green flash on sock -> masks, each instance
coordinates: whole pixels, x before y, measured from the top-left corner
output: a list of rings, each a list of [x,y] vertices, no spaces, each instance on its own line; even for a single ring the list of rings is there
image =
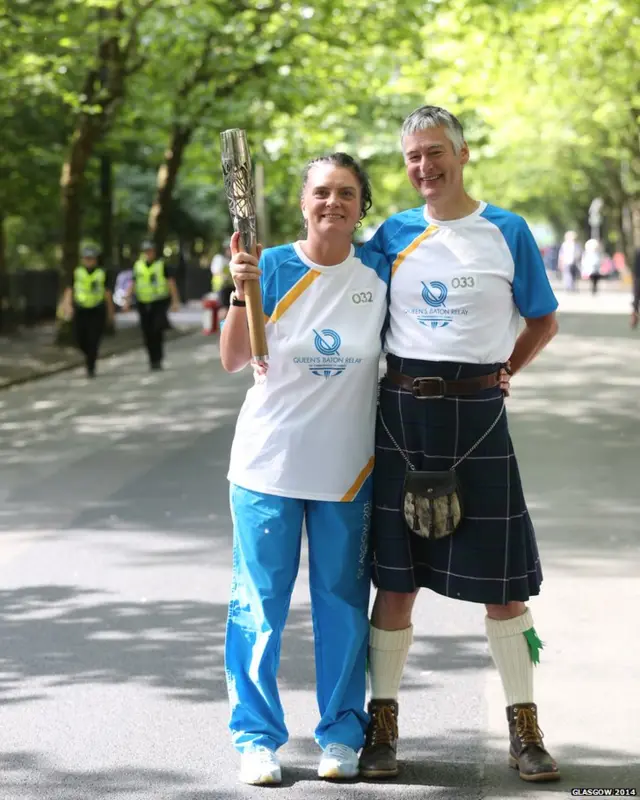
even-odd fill
[[[527,642],[531,659],[534,665],[540,664],[540,650],[544,649],[544,644],[539,638],[533,626],[529,629],[523,632]]]

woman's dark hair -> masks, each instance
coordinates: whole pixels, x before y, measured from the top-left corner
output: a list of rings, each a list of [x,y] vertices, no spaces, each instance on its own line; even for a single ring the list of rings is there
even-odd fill
[[[354,174],[360,184],[361,192],[361,198],[360,221],[364,218],[367,212],[372,206],[372,196],[370,180],[366,172],[359,163],[348,154],[340,152],[336,152],[313,159],[309,161],[304,169],[302,177],[302,193],[307,184],[310,171],[316,165],[325,163],[348,169]]]

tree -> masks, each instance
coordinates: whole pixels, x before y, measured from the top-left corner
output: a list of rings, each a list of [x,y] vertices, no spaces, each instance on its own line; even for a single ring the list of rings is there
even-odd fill
[[[360,0],[350,3],[349,11],[339,3],[325,1],[311,7],[304,3],[223,1],[214,6],[193,4],[164,37],[162,47],[164,57],[146,77],[154,85],[168,85],[167,66],[179,77],[170,107],[171,131],[157,175],[156,194],[149,213],[149,229],[160,249],[166,236],[171,200],[187,147],[201,128],[212,142],[212,173],[219,176],[219,132],[228,127],[248,127],[256,155],[262,160],[268,160],[262,143],[269,138],[274,126],[280,124],[283,113],[288,119],[297,118],[297,130],[292,134],[306,141],[315,125],[325,125],[321,112],[335,118],[335,109],[341,105],[355,119],[361,97],[366,104],[373,83],[385,84],[393,67],[389,49],[412,39],[412,10],[400,17],[396,3],[367,3]],[[364,62],[353,46],[359,41],[364,46],[371,44],[369,60]],[[331,81],[326,67],[331,63]]]
[[[63,216],[62,261],[63,272],[70,277],[77,263],[81,229],[81,192],[88,161],[98,143],[112,127],[119,108],[124,99],[127,82],[144,61],[138,56],[139,28],[144,15],[156,4],[158,0],[131,0],[116,2],[95,2],[100,12],[100,30],[93,57],[89,53],[85,69],[84,85],[79,93],[72,97],[71,105],[75,113],[75,123],[61,177],[61,203]],[[95,26],[89,25],[89,31],[95,31]]]
[[[512,0],[502,3],[474,0],[322,0],[310,5],[300,0],[89,0],[19,0],[0,19],[3,147],[0,151],[0,204],[5,243],[0,268],[61,263],[68,274],[75,265],[80,234],[99,235],[98,155],[108,148],[114,163],[115,224],[121,250],[136,245],[149,227],[160,244],[178,234],[219,239],[229,222],[221,185],[219,131],[231,127],[247,128],[254,159],[264,167],[268,210],[274,242],[297,235],[299,174],[308,158],[340,148],[360,157],[374,179],[373,223],[399,208],[419,202],[403,174],[398,135],[403,117],[425,101],[443,105],[461,117],[473,152],[467,178],[473,193],[552,223],[558,231],[584,223],[593,196],[604,197],[608,234],[640,243],[640,147],[638,138],[640,31],[635,0],[594,0],[589,4],[551,0]],[[628,222],[637,219],[635,235]]]
[[[607,0],[593,0],[589,5],[543,0],[496,4],[453,0],[437,18],[429,48],[440,63],[436,70],[436,87],[430,98],[447,106],[464,118],[469,138],[475,145],[470,175],[474,189],[522,211],[548,218],[559,230],[586,225],[587,209],[596,194],[605,198],[609,227],[620,240],[624,234],[620,223],[625,205],[637,203],[640,174],[639,128],[640,112],[640,87],[637,68],[640,58],[640,38],[635,0],[612,3]],[[417,67],[404,74],[406,84],[412,88],[419,79]]]

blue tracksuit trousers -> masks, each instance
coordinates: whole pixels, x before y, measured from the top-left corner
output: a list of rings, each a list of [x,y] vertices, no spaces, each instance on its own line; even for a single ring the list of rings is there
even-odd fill
[[[234,527],[233,574],[225,646],[225,667],[231,710],[230,727],[235,747],[241,752],[250,746],[263,745],[274,750],[286,743],[288,735],[277,685],[281,639],[299,566],[303,520],[308,533],[311,606],[315,645],[317,696],[320,718],[314,736],[321,748],[336,741],[358,750],[363,746],[368,717],[365,711],[366,665],[369,626],[368,613],[370,578],[368,545],[371,510],[370,499],[341,502],[309,501],[254,492],[231,485],[231,505]]]

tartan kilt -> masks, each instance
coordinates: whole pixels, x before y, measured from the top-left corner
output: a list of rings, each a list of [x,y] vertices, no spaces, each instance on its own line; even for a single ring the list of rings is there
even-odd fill
[[[374,472],[374,510],[372,520],[373,579],[376,587],[395,592],[413,592],[419,587],[427,587],[444,596],[480,603],[504,604],[510,601],[523,601],[539,593],[542,574],[535,535],[525,502],[518,466],[509,433],[506,411],[492,431],[456,469],[462,493],[464,517],[454,534],[438,540],[427,540],[413,533],[405,522],[402,509],[404,480],[408,466],[380,423],[381,414],[390,432],[417,470],[447,470],[484,434],[497,417],[504,401],[499,387],[464,396],[448,396],[442,399],[419,399],[382,377],[380,385]],[[447,379],[472,377],[496,371],[501,364],[469,364],[412,360],[387,355],[388,366],[414,377],[438,376]]]

